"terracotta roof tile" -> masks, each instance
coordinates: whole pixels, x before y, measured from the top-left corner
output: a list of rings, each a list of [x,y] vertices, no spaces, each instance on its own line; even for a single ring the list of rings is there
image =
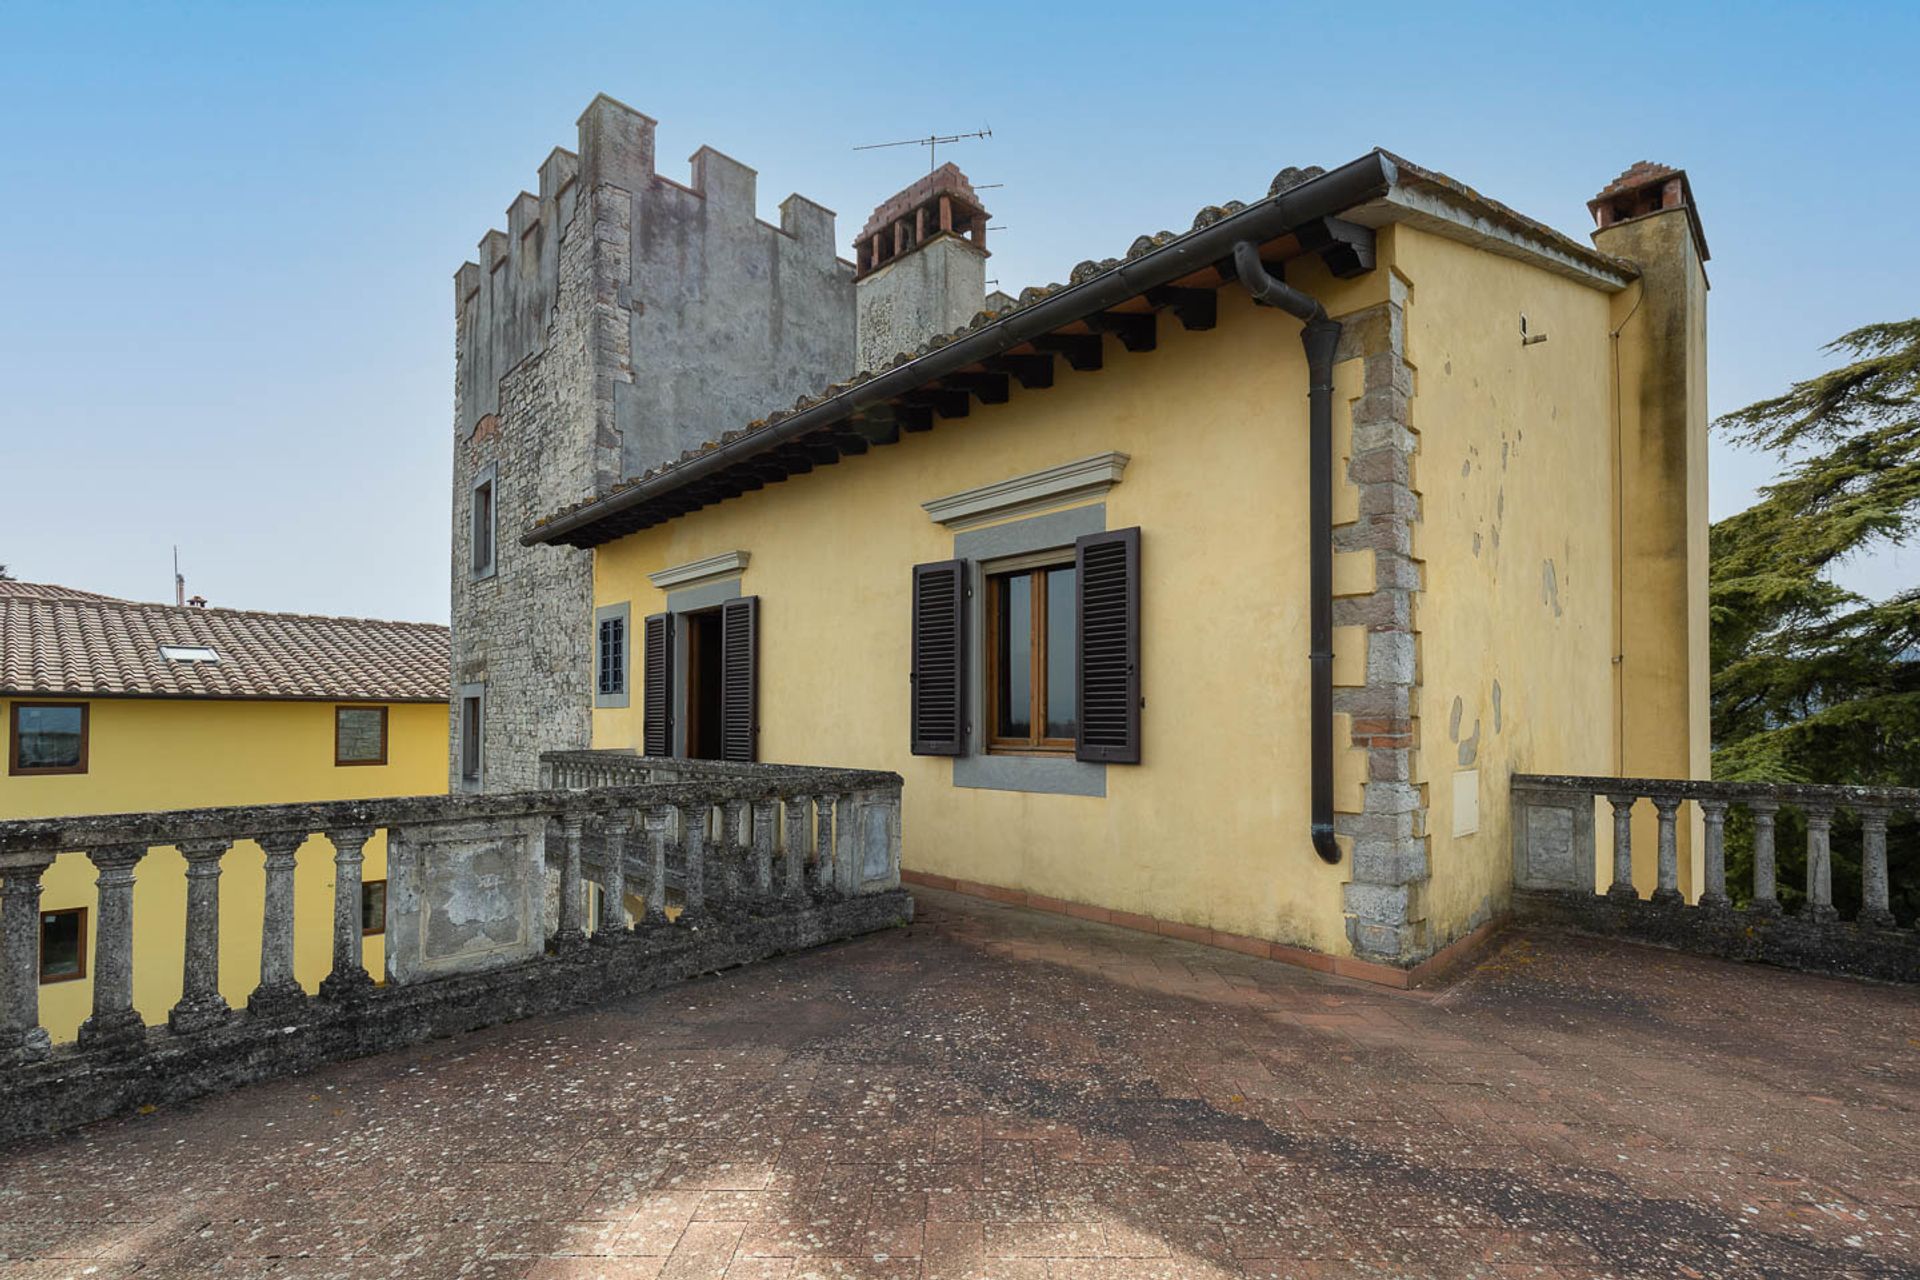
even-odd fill
[[[54,599],[113,601],[119,598],[53,584],[30,583],[9,579],[0,579],[0,598],[11,597],[32,597]]]
[[[43,584],[0,583],[0,694],[445,701],[449,696],[449,632],[436,625],[134,603]],[[161,655],[161,645],[211,647],[220,658],[217,662],[173,661]]]

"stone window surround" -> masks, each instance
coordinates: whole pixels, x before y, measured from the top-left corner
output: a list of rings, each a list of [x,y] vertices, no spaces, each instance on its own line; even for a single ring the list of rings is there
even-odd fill
[[[594,612],[593,653],[593,684],[595,708],[626,708],[631,705],[633,634],[631,623],[631,602],[622,602],[597,607]],[[602,624],[617,619],[621,624],[622,640],[620,689],[613,693],[604,693],[600,691],[599,678],[601,656]]]
[[[495,577],[498,565],[498,531],[500,504],[497,462],[489,462],[475,473],[469,482],[468,495],[469,573],[471,581]],[[475,507],[478,493],[484,487],[490,487],[491,500],[490,507],[491,526],[487,531],[487,557],[484,564],[473,563],[473,538],[478,531]]]
[[[487,763],[485,742],[487,717],[486,682],[461,683],[455,690],[456,726],[456,753],[455,789],[464,793],[484,790]],[[478,699],[479,704],[476,730],[476,749],[477,771],[475,776],[469,777],[465,772],[466,748],[466,703],[469,698]]]
[[[965,788],[1098,797],[1106,795],[1106,765],[1066,758],[987,754],[984,735],[986,718],[984,668],[985,638],[984,583],[997,562],[1059,549],[1071,554],[1076,539],[1084,534],[1104,532],[1107,527],[1105,503],[1091,504],[955,534],[954,557],[966,561],[971,606],[967,612],[968,642],[967,672],[968,700],[967,753],[952,760],[952,785]]]
[[[739,571],[731,571],[727,577],[696,579],[693,584],[667,593],[666,611],[674,616],[672,673],[673,725],[673,755],[684,758],[687,752],[685,707],[687,696],[687,677],[690,660],[689,645],[691,629],[680,620],[686,614],[708,611],[743,595]],[[740,559],[740,564],[744,566],[748,554],[744,552],[734,552]]]

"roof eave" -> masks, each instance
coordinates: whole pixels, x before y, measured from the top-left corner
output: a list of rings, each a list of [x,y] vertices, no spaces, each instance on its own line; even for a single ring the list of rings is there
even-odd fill
[[[842,421],[861,410],[918,390],[945,376],[1188,275],[1230,256],[1238,241],[1269,242],[1315,220],[1336,215],[1389,193],[1396,180],[1395,166],[1385,152],[1375,151],[1084,281],[1006,315],[779,421],[709,450],[584,507],[529,530],[519,539],[523,545],[564,544],[589,548],[619,535],[598,536],[593,528],[609,518]]]

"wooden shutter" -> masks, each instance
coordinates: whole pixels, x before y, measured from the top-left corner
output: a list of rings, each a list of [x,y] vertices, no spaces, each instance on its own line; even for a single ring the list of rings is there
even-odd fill
[[[1137,527],[1083,536],[1076,541],[1079,652],[1077,677],[1079,720],[1076,758],[1083,761],[1138,764],[1141,758],[1140,615],[1140,532]]]
[[[757,597],[745,597],[726,602],[722,607],[721,662],[722,691],[721,759],[733,762],[754,762],[757,758]]]
[[[911,664],[911,749],[914,754],[957,756],[965,753],[966,561],[954,560],[917,565],[913,569]]]
[[[644,668],[643,685],[643,751],[648,756],[665,757],[673,754],[672,676],[673,624],[672,614],[660,613],[645,618],[643,653]]]

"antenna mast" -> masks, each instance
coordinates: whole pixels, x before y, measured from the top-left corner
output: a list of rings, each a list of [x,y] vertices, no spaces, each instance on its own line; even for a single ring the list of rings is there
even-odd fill
[[[948,135],[932,135],[922,138],[858,145],[852,148],[856,151],[914,145],[924,146],[929,149],[930,173],[937,168],[937,146],[945,144],[950,144],[972,139],[991,139],[992,132],[990,126],[978,131]]]

